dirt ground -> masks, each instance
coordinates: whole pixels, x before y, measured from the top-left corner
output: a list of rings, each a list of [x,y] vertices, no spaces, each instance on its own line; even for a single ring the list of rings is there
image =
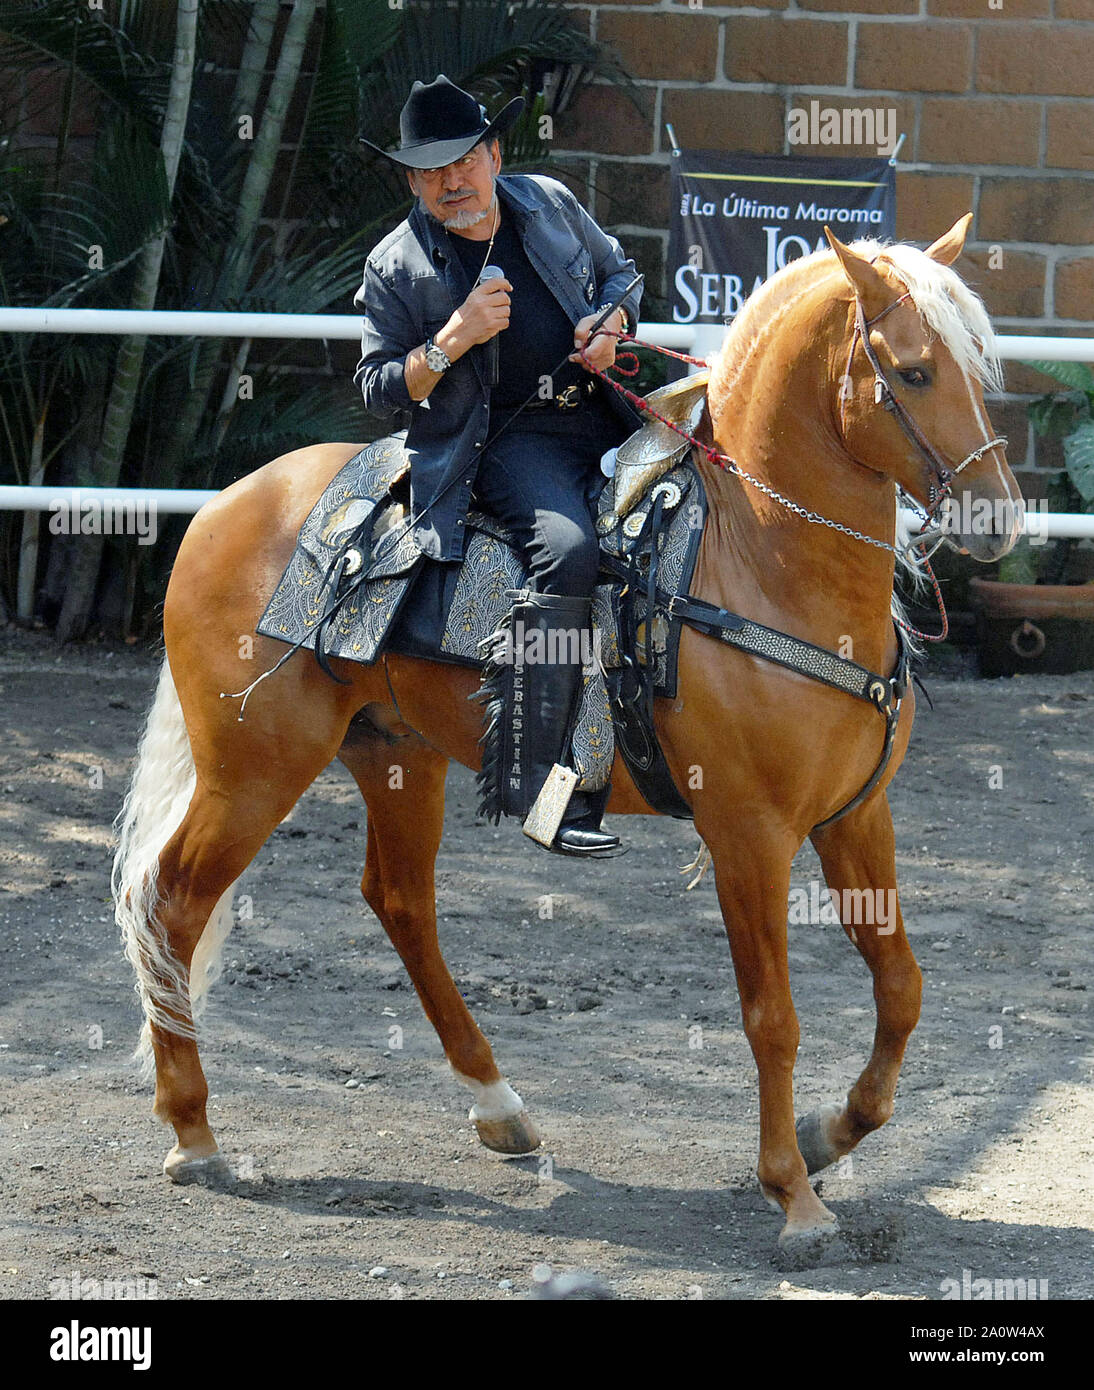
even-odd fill
[[[905,917],[925,977],[924,1016],[910,1044],[893,1120],[822,1181],[823,1198],[846,1222],[883,1231],[876,1248],[842,1264],[789,1273],[772,1262],[779,1222],[756,1188],[757,1090],[711,876],[689,893],[679,872],[697,842],[688,824],[649,817],[614,822],[632,850],[624,859],[567,869],[523,840],[516,824],[475,825],[471,773],[453,767],[438,890],[443,948],[463,992],[546,1139],[542,1154],[508,1161],[478,1145],[460,1089],[379,925],[359,896],[366,816],[350,776],[333,764],[272,837],[239,887],[254,909],[234,929],[203,1032],[213,1127],[239,1178],[230,1190],[171,1186],[159,1169],[173,1138],[150,1114],[151,1091],[129,1063],[140,1015],[109,904],[110,824],[123,796],[158,659],[146,650],[58,650],[46,638],[7,631],[0,638],[0,1283],[6,1298],[48,1298],[52,1280],[155,1280],[160,1299],[523,1299],[538,1265],[593,1274],[623,1299],[941,1298],[947,1279],[1044,1279],[1051,1300],[1094,1295],[1094,1125],[1091,1003],[1094,674],[1004,680],[933,679],[934,713],[921,701],[913,745],[892,793]],[[874,1022],[868,972],[837,925],[791,925],[792,972],[803,1035],[795,1083],[799,1112],[842,1095],[867,1056]],[[821,881],[808,847],[795,865],[795,888]]]

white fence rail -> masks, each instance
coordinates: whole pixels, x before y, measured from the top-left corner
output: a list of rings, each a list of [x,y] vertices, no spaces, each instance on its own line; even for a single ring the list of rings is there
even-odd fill
[[[202,311],[63,309],[28,307],[0,308],[0,332],[31,332],[97,334],[143,334],[153,336],[361,340],[361,315],[248,313]],[[640,327],[641,336],[660,345],[686,350],[702,345],[703,351],[709,351],[719,343],[725,330],[719,326],[643,323]]]
[[[216,490],[192,490],[45,486],[23,485],[0,485],[0,511],[47,511],[62,506],[77,513],[82,502],[92,502],[102,510],[122,509],[139,501],[150,511],[158,515],[195,513],[208,501],[218,495]]]
[[[362,319],[356,315],[315,315],[197,311],[153,311],[9,307],[0,309],[0,332],[21,332],[206,337],[359,340]],[[45,511],[58,506],[73,506],[74,497],[103,506],[149,505],[160,514],[197,512],[216,492],[195,490],[99,489],[11,485],[0,487],[0,510]],[[998,334],[996,341],[1001,356],[1008,360],[1094,361],[1094,339]],[[720,325],[640,323],[635,335],[649,342],[702,356],[717,350],[725,330]],[[1094,538],[1094,517],[1075,513],[1045,513],[1030,509],[1030,529],[1045,537]]]
[[[150,311],[11,307],[0,309],[0,332],[30,332],[100,334],[145,334],[157,336],[359,340],[361,331],[361,316],[154,310]],[[997,335],[996,342],[1001,356],[1007,360],[1036,359],[1059,361],[1094,361],[1094,339],[1043,336]],[[717,325],[642,322],[636,335],[659,345],[702,354],[717,349],[725,330]]]

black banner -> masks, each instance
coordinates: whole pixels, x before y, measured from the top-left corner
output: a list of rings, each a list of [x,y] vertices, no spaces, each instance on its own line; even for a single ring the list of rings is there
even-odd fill
[[[866,235],[882,239],[895,237],[895,167],[886,159],[797,158],[682,151],[673,155],[673,213],[670,230],[669,295],[673,322],[720,324],[733,318],[756,287],[794,260],[826,246],[825,224],[845,243]]]

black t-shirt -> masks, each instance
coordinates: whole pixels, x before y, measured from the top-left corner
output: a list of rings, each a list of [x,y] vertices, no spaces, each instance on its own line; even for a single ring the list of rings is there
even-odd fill
[[[503,409],[520,405],[531,396],[538,399],[542,377],[551,376],[552,394],[559,395],[568,385],[586,380],[589,374],[578,364],[566,362],[556,372],[555,368],[574,348],[572,322],[528,258],[511,215],[505,210],[487,262],[488,240],[477,241],[451,232],[448,239],[472,286],[476,283],[485,263],[499,267],[513,286],[509,326],[499,334],[499,380],[491,395],[491,407]]]

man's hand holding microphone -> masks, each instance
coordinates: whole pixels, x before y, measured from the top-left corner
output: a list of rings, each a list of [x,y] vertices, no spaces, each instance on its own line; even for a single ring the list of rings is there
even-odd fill
[[[418,402],[428,396],[447,368],[476,344],[489,344],[486,356],[487,384],[493,386],[498,380],[498,335],[509,325],[512,285],[499,267],[488,265],[483,270],[476,286],[430,342],[407,355],[404,375],[411,398]],[[617,309],[601,324],[590,339],[590,333],[598,323],[600,314],[589,314],[574,325],[574,351],[568,359],[585,367],[606,370],[614,364],[619,331],[623,331],[626,321],[622,310]]]
[[[450,363],[460,359],[473,345],[491,343],[493,349],[486,360],[491,384],[497,381],[497,335],[508,326],[510,319],[510,297],[513,286],[498,267],[486,266],[473,290],[431,341]],[[415,401],[425,399],[439,380],[444,368],[439,371],[431,369],[426,361],[427,351],[424,346],[407,355],[404,375],[410,395]]]

